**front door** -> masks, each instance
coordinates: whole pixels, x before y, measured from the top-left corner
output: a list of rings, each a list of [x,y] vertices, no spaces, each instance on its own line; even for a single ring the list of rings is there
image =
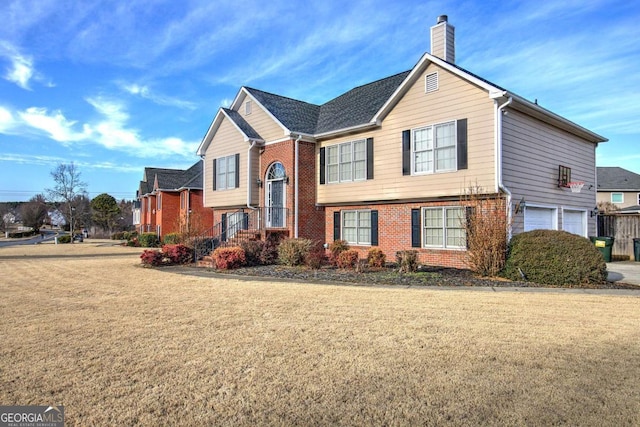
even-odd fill
[[[282,228],[286,226],[285,192],[286,176],[285,169],[281,163],[275,162],[269,169],[267,173],[266,182],[265,202],[266,208],[266,226],[269,228]]]

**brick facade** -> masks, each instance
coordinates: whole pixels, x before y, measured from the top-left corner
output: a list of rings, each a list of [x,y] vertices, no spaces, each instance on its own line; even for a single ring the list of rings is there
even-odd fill
[[[328,244],[334,241],[334,212],[345,210],[369,209],[378,211],[378,246],[385,254],[388,261],[395,261],[397,251],[406,250],[417,250],[419,262],[426,265],[460,268],[468,268],[467,261],[467,251],[463,249],[445,249],[412,247],[411,234],[411,210],[427,207],[443,207],[450,206],[455,207],[463,205],[457,200],[450,201],[432,201],[391,204],[372,204],[352,206],[326,207],[326,225],[325,240]],[[359,246],[351,245],[351,248],[357,250],[361,258],[365,258],[372,246]]]

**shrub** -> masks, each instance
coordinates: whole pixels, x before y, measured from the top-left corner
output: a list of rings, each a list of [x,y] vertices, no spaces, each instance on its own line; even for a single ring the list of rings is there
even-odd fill
[[[123,232],[123,238],[128,241],[138,237],[138,233],[137,231],[133,231],[129,232],[130,231],[127,231]]]
[[[240,243],[240,247],[245,251],[246,265],[249,266],[256,266],[261,264],[261,256],[263,249],[266,243],[262,241],[250,240],[245,240]]]
[[[125,232],[116,232],[111,235],[111,240],[128,240],[125,236]]]
[[[294,238],[292,239],[287,239],[280,243],[278,247],[278,258],[281,264],[292,266],[296,266],[304,264],[306,258],[309,253],[312,246],[312,240],[301,238]]]
[[[355,250],[349,249],[347,250],[341,251],[337,257],[336,261],[336,265],[340,268],[355,268],[358,263],[359,259],[359,253]]]
[[[503,268],[506,260],[507,244],[507,230],[509,223],[505,199],[501,195],[485,196],[481,187],[470,187],[463,199],[471,206],[466,209],[466,220],[464,224],[465,228],[468,249],[467,253],[467,263],[472,271],[483,276],[496,276]]]
[[[514,280],[520,280],[525,279],[533,282],[552,285],[577,286],[591,284],[600,284],[607,280],[606,264],[602,255],[588,239],[564,231],[550,230],[535,230],[515,235],[510,242],[506,264],[502,273],[504,277]]]
[[[216,266],[216,268],[223,270],[238,268],[244,265],[246,261],[245,253],[243,249],[239,247],[220,247],[213,251],[212,255]]]
[[[262,251],[260,255],[260,263],[264,265],[268,265],[276,263],[278,259],[278,248],[280,243],[282,239],[282,235],[278,233],[273,233],[268,235],[264,243]]]
[[[139,241],[137,237],[135,237],[130,240],[128,240],[127,239],[126,246],[133,247],[140,247],[140,245]]]
[[[163,238],[163,243],[166,245],[174,245],[180,243],[181,243],[181,235],[178,233],[167,233]]]
[[[160,251],[156,250],[144,250],[140,256],[142,264],[152,266],[158,266],[162,264],[163,259],[163,255]]]
[[[349,245],[348,245],[347,241],[343,240],[336,240],[330,244],[329,247],[330,254],[329,255],[329,260],[332,264],[337,265],[337,260],[340,253],[350,249]]]
[[[190,263],[193,259],[193,250],[185,245],[181,244],[165,244],[162,248],[162,253],[171,263],[176,264],[185,264]]]
[[[143,233],[139,236],[139,240],[140,246],[145,247],[159,247],[160,245],[160,241],[158,237],[155,233],[151,232],[147,232],[149,233]]]
[[[417,271],[418,265],[418,260],[417,258],[418,252],[415,250],[396,251],[396,261],[399,267],[399,271],[402,273],[408,273]]]
[[[379,268],[384,267],[386,261],[386,257],[384,253],[381,249],[377,248],[371,248],[367,255],[367,263],[370,267]]]
[[[58,236],[57,241],[61,244],[66,244],[71,242],[71,236],[69,235],[61,235],[63,236]]]
[[[307,255],[305,259],[305,264],[309,267],[313,269],[320,269],[325,262],[327,257],[326,256],[325,249],[323,243],[319,241],[315,241],[317,242],[313,242]]]

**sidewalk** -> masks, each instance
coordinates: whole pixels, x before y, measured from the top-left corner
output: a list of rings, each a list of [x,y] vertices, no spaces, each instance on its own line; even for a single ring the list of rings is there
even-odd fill
[[[608,275],[607,280],[611,282],[619,282],[637,285],[640,285],[640,262],[630,261],[621,261],[615,262],[607,263],[607,267]]]

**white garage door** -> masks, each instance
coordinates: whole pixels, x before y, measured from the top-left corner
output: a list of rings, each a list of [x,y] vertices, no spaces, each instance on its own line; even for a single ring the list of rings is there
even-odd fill
[[[585,228],[586,213],[581,211],[567,210],[563,210],[563,230],[571,233],[586,237]]]
[[[524,232],[539,229],[555,229],[555,224],[554,217],[555,211],[554,209],[533,207],[526,207],[524,215]]]

